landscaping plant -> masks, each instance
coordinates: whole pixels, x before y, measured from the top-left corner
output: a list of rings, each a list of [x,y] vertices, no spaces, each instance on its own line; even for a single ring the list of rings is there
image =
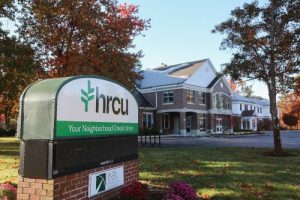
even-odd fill
[[[122,189],[120,195],[120,199],[125,200],[145,200],[148,194],[148,189],[147,185],[144,184],[140,182],[133,182],[132,184],[128,185],[123,188]]]
[[[197,199],[197,195],[194,189],[188,184],[182,181],[178,181],[169,185],[169,187],[166,191],[166,193],[164,197],[165,200],[195,200]]]
[[[10,183],[7,182],[5,183],[0,184],[0,199],[7,200],[14,200],[16,199],[16,195],[17,189],[15,186]]]

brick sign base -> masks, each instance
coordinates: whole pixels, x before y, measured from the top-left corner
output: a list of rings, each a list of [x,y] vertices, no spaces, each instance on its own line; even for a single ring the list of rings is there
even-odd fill
[[[138,160],[133,160],[124,162],[88,170],[64,176],[56,178],[51,180],[43,179],[36,179],[26,178],[20,177],[18,185],[17,199],[24,200],[59,200],[63,199],[67,200],[88,199],[88,188],[89,174],[113,168],[120,166],[124,166],[124,185],[128,185],[133,182],[138,180]],[[93,198],[93,200],[105,200],[113,198],[118,196],[121,188],[117,188],[102,194]]]

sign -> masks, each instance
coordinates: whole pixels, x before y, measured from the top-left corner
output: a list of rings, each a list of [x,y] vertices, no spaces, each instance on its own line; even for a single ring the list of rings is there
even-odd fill
[[[123,167],[119,167],[112,169],[111,169],[104,171],[91,174],[89,174],[89,198],[93,197],[104,192],[111,190],[120,186],[124,185],[124,167],[122,166]]]
[[[138,131],[138,107],[136,101],[130,92],[119,84],[104,79],[88,77],[83,77],[85,78],[74,79],[63,85],[61,89],[58,91],[57,100],[57,104],[56,125],[55,129],[57,138],[64,137],[78,137],[101,136],[128,135],[137,135]]]

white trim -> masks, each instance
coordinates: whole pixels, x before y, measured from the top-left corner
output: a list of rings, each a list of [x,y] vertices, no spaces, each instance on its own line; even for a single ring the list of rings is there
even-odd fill
[[[213,92],[215,93],[211,93],[211,97],[212,96],[216,94],[222,94],[230,98],[231,99],[232,99],[231,95],[228,94],[223,92]],[[231,104],[232,104],[232,103],[231,102]]]
[[[166,113],[162,115],[161,120],[161,128],[164,129],[169,129],[170,127],[170,114],[168,113]],[[164,117],[164,116],[168,116],[168,127],[165,127],[165,124],[162,123],[164,122],[162,121],[166,122],[165,119],[163,120]]]
[[[154,121],[153,112],[142,112],[142,124],[141,122],[142,127],[152,128],[154,123]],[[150,114],[151,118],[150,116],[151,121],[150,119],[151,123],[151,125],[152,126],[148,127],[148,117]],[[143,125],[144,121],[144,113],[146,116],[146,126]]]
[[[228,115],[232,115],[232,111],[230,110],[216,109],[211,109],[210,108],[209,113],[214,114],[219,114]]]
[[[162,105],[171,105],[175,103],[173,102],[169,103],[162,103]]]
[[[158,115],[159,114],[173,112],[189,112],[198,113],[206,114],[210,113],[206,110],[201,110],[189,109],[183,108],[185,109],[171,109],[157,110]]]
[[[188,89],[200,92],[204,92],[209,93],[210,91],[210,89],[208,88],[197,86],[192,85],[184,83],[180,84],[164,86],[154,87],[142,89],[138,89],[139,92],[144,93],[160,92],[162,91],[169,90],[184,89]]]
[[[142,89],[140,89],[138,90],[142,93],[147,93],[158,92],[162,91],[171,90],[182,89],[182,84],[175,84],[177,85],[172,85],[164,86],[154,87]]]
[[[139,107],[139,109],[144,110],[156,110],[156,108],[150,107]]]
[[[196,86],[185,83],[183,83],[182,89],[188,89],[193,90],[199,92],[206,92],[206,93],[210,91],[210,89],[204,87]]]

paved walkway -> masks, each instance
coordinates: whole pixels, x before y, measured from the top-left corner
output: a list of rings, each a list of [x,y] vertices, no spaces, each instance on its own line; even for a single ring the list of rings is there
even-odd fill
[[[265,134],[257,135],[238,135],[216,136],[210,136],[202,137],[188,136],[184,137],[172,136],[173,135],[167,136],[163,136],[161,139],[161,143],[162,147],[167,147],[188,146],[192,146],[215,147],[257,147],[262,148],[264,147],[269,148],[273,148],[274,145],[273,140],[273,136],[272,132],[266,132]],[[283,148],[300,148],[300,131],[281,131],[281,136]]]

